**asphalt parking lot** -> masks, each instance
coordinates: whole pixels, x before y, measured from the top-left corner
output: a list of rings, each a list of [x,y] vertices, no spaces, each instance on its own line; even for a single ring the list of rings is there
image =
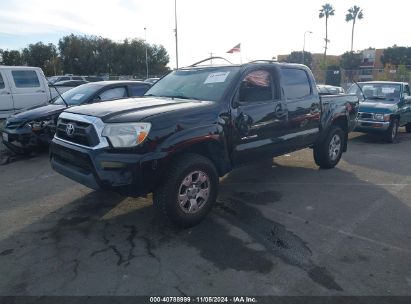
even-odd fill
[[[95,192],[51,171],[46,153],[0,166],[0,295],[411,295],[411,135],[401,130],[396,144],[386,144],[374,136],[352,133],[347,152],[336,169],[319,171],[312,159],[312,151],[308,149],[238,169],[222,179],[220,195],[213,211],[203,223],[191,229],[179,230],[170,226],[155,215],[150,198],[144,199],[125,198],[113,193]]]

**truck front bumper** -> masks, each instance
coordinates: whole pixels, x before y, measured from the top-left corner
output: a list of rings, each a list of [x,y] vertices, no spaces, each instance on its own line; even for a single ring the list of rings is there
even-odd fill
[[[102,189],[107,189],[114,190],[123,194],[131,196],[142,196],[152,191],[159,179],[160,173],[161,154],[150,154],[118,153],[105,149],[100,149],[94,150],[67,143],[58,139],[54,138],[51,143],[50,148],[50,159],[52,168],[59,173],[75,181],[95,190]]]
[[[390,123],[390,121],[381,121],[363,120],[358,120],[355,129],[355,131],[364,132],[382,132],[386,131],[389,127]]]

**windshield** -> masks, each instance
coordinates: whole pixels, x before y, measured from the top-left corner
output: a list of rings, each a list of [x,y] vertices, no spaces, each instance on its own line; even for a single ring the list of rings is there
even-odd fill
[[[172,97],[188,99],[194,99],[212,101],[220,101],[232,80],[239,71],[240,67],[231,67],[200,68],[185,70],[176,70],[166,76],[160,80],[151,88],[146,92],[145,96],[153,96]]]
[[[400,84],[386,83],[358,83],[362,90],[362,94],[356,83],[352,85],[348,92],[350,94],[356,94],[361,101],[364,96],[366,100],[368,99],[377,99],[387,103],[395,103],[399,100],[400,96],[401,86]]]
[[[85,102],[101,88],[101,86],[96,84],[84,84],[69,90],[61,94],[62,96],[69,106],[77,105],[81,104]],[[60,96],[56,96],[51,102],[51,103],[64,105],[64,101],[62,100]],[[51,90],[55,90],[55,88],[50,88]]]

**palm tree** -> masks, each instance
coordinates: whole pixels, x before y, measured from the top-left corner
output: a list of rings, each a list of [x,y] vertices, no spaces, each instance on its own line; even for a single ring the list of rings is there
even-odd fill
[[[332,5],[328,3],[324,4],[326,5],[322,5],[322,9],[319,10],[319,17],[320,19],[324,17],[325,17],[326,29],[325,44],[324,59],[324,63],[326,59],[328,41],[329,42],[330,42],[328,39],[328,19],[330,16],[334,16],[335,11]]]
[[[345,19],[347,23],[348,22],[353,21],[352,28],[351,47],[351,52],[353,52],[353,47],[354,31],[356,20],[357,19],[362,19],[363,17],[363,12],[361,8],[357,6],[354,6],[349,9]]]

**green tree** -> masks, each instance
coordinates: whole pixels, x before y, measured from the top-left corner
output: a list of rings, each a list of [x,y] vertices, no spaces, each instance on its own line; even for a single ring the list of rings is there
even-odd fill
[[[346,22],[348,22],[352,21],[352,28],[351,47],[351,52],[353,52],[354,31],[354,29],[357,18],[359,20],[363,19],[363,12],[361,8],[357,6],[354,5],[354,6],[349,9],[348,8],[348,13],[347,13],[345,18]]]
[[[411,47],[399,47],[395,45],[392,47],[390,47],[385,50],[384,49],[384,54],[382,55],[381,60],[384,65],[390,64],[396,66],[400,65],[402,64],[407,66],[411,66]]]
[[[303,55],[302,51],[293,51],[295,52],[291,52],[291,54],[287,56],[286,62],[295,63],[301,63],[303,60]],[[312,68],[312,54],[309,52],[304,52],[304,64],[310,68]]]
[[[46,45],[41,42],[34,43],[36,44],[31,44],[27,47],[23,49],[22,54],[24,63],[30,66],[40,67],[44,72],[47,76],[54,75],[57,73],[59,62],[57,59],[57,49],[55,45],[50,43],[51,44]]]
[[[1,55],[2,59],[2,64],[6,65],[13,66],[23,65],[23,58],[21,54],[18,50],[3,50]]]
[[[335,11],[332,5],[328,3],[325,4],[321,6],[323,7],[319,10],[319,17],[320,19],[325,17],[325,25],[326,31],[325,40],[324,61],[326,61],[326,59],[328,44],[330,42],[328,38],[328,19],[330,16],[334,16]]]
[[[361,53],[350,52],[346,52],[341,56],[340,65],[347,73],[350,81],[352,81],[355,73],[359,68],[361,61]]]

